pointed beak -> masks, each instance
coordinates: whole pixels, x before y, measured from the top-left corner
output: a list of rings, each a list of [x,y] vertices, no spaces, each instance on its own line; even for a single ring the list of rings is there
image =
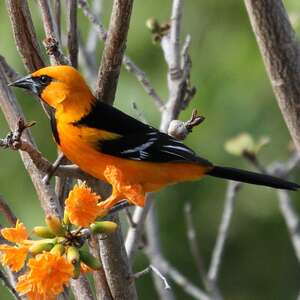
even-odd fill
[[[20,78],[13,82],[9,84],[8,85],[8,86],[12,86],[21,88],[29,90],[36,94],[38,93],[38,87],[36,83],[33,79],[31,75],[27,75],[27,76]]]

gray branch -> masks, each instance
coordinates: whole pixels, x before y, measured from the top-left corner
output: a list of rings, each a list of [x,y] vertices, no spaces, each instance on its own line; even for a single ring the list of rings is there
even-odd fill
[[[267,0],[263,1],[251,0],[244,0],[254,33],[274,92],[283,116],[298,151],[300,151],[300,112],[299,108],[300,90],[300,46],[290,22],[282,1],[280,0]]]

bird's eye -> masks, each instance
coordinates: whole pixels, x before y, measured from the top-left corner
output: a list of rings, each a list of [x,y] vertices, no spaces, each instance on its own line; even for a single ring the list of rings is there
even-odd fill
[[[48,77],[44,75],[43,75],[40,77],[40,81],[45,84],[46,83],[48,83]]]

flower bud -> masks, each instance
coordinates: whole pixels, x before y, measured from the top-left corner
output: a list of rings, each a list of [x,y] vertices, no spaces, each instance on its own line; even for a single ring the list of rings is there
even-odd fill
[[[88,266],[94,270],[100,269],[101,268],[101,264],[98,259],[93,256],[87,251],[83,250],[79,250],[80,258],[81,261]]]
[[[153,17],[152,17],[146,20],[146,27],[153,33],[158,32],[160,27],[160,25],[158,21]]]
[[[74,265],[73,263],[74,271],[73,269],[73,274],[72,278],[75,279],[77,279],[80,275],[81,268],[80,267],[80,261],[78,260]]]
[[[35,242],[30,246],[29,251],[32,255],[36,255],[44,251],[49,251],[53,248],[54,244],[52,241],[52,243],[47,240],[40,240]]]
[[[65,231],[63,227],[60,219],[54,215],[47,215],[45,221],[49,228],[52,233],[58,236],[63,236],[65,235]]]
[[[64,214],[63,220],[64,224],[69,225],[70,223],[69,217],[67,212],[65,209]]]
[[[65,247],[61,244],[57,244],[51,249],[50,253],[54,254],[63,255],[65,251]]]
[[[186,126],[186,123],[179,120],[172,120],[170,124],[168,130],[168,134],[178,140],[184,140],[187,136],[189,133],[189,132]]]
[[[49,228],[50,227],[44,226],[37,226],[33,228],[33,232],[36,236],[44,238],[54,238],[55,236]]]
[[[111,233],[115,231],[118,225],[114,222],[108,221],[103,221],[101,222],[95,222],[90,225],[90,228],[93,234],[103,233],[107,233],[107,234]]]
[[[74,265],[80,261],[80,257],[79,252],[77,248],[73,246],[69,246],[71,247],[68,247],[67,252],[67,259],[70,263]]]

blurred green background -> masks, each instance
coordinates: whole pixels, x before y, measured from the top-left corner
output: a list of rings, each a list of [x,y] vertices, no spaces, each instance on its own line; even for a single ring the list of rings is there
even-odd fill
[[[196,152],[216,163],[244,168],[252,168],[243,159],[229,155],[224,149],[224,143],[233,136],[245,131],[257,138],[263,135],[271,137],[271,144],[264,148],[260,155],[262,162],[267,164],[275,160],[286,160],[289,154],[288,145],[290,138],[273,94],[248,20],[243,1],[191,0],[185,1],[182,27],[183,35],[190,33],[192,40],[190,52],[193,64],[191,79],[198,92],[187,110],[179,117],[186,121],[194,107],[207,118],[202,125],[196,128],[186,141]],[[220,274],[219,285],[226,299],[296,299],[300,286],[300,270],[282,217],[278,208],[277,193],[270,189],[245,185],[238,196]],[[200,247],[205,262],[208,266],[222,211],[226,182],[210,178],[200,181],[176,185],[158,193],[155,200],[159,215],[161,239],[164,253],[171,263],[194,283],[199,284],[194,262],[188,246],[183,211],[185,200],[192,203],[194,220]],[[172,1],[135,0],[127,47],[127,53],[147,74],[160,95],[165,99],[167,95],[166,74],[167,69],[160,47],[152,43],[150,34],[144,23],[152,15],[161,21],[168,20]],[[43,222],[43,215],[32,185],[16,152],[0,150],[0,193],[10,204],[16,215],[30,228]],[[152,100],[143,90],[134,76],[122,69],[115,105],[130,114],[136,116],[131,104],[135,102],[151,124],[158,127],[160,119]],[[21,91],[15,91],[28,120],[35,120],[39,122],[32,130],[41,151],[50,161],[55,159],[56,149],[51,136],[49,123],[38,103]],[[0,52],[15,69],[22,74],[26,73],[15,47],[4,1],[0,1],[0,34],[1,38]],[[158,299],[149,274],[137,281],[140,298],[144,300]],[[300,0],[286,0],[285,4],[299,38],[300,28]],[[37,3],[31,0],[30,4],[40,43],[44,37]],[[89,26],[85,18],[79,10],[80,30],[83,38],[87,38]],[[143,255],[138,255],[133,269],[137,271],[146,267],[148,263]],[[104,19],[107,26],[112,1],[103,0]],[[4,117],[0,112],[0,137],[4,137],[8,131]],[[178,299],[192,299],[178,287],[172,283]],[[5,289],[0,287],[1,300],[12,299]],[[295,193],[293,197],[299,209],[299,195]],[[100,42],[97,57],[99,63],[102,46]],[[5,221],[1,218],[1,224],[6,225]],[[296,181],[298,174],[293,174]]]

